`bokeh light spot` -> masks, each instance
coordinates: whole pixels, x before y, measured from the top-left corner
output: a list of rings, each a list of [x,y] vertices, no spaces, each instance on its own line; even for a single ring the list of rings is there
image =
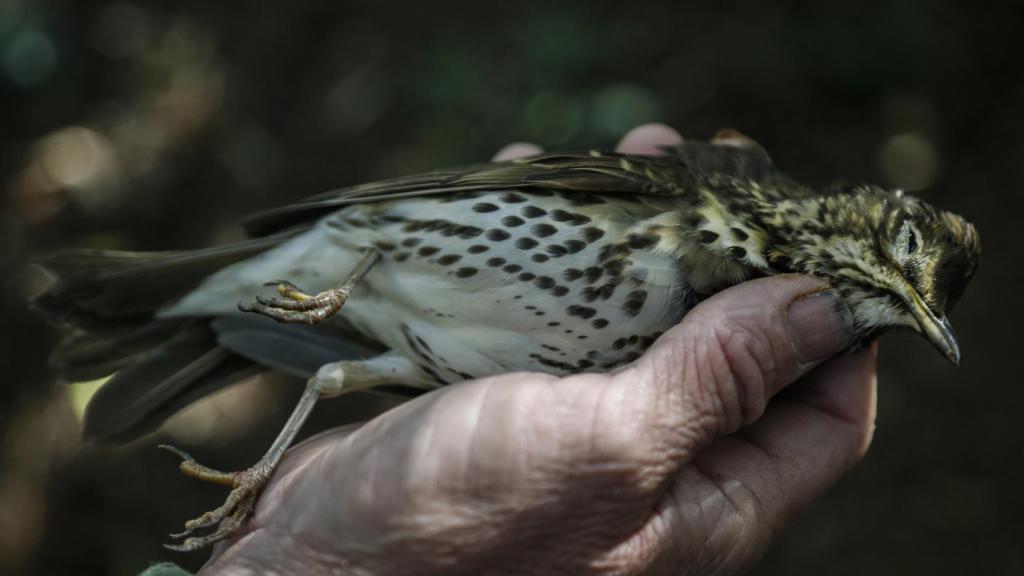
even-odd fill
[[[593,97],[591,124],[600,133],[606,136],[621,136],[634,126],[658,120],[661,108],[658,98],[652,91],[634,84],[620,83],[606,86]]]
[[[563,144],[578,134],[583,125],[584,113],[582,104],[577,100],[565,94],[557,92],[542,92],[532,97],[527,104],[524,116],[524,121],[529,139],[549,146]]]
[[[9,43],[3,55],[3,67],[6,74],[16,85],[26,88],[35,86],[45,81],[55,70],[57,62],[57,51],[49,36],[39,29],[32,27],[26,27],[16,33]]]
[[[917,133],[907,133],[891,136],[882,147],[880,153],[880,163],[887,180],[894,187],[912,191],[928,188],[934,181],[938,171],[938,156],[932,141]]]

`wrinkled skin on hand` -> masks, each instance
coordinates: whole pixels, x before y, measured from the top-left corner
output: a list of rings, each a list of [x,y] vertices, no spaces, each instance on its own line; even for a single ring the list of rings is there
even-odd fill
[[[564,378],[532,373],[506,374],[450,386],[407,403],[363,425],[328,431],[289,451],[260,499],[251,525],[241,537],[218,546],[202,574],[716,574],[740,572],[756,560],[795,511],[823,492],[866,453],[873,432],[875,392],[875,348],[829,358],[849,345],[844,307],[811,278],[791,276],[755,280],[723,291],[699,305],[633,364],[609,374],[582,374]],[[655,153],[657,145],[678,142],[679,136],[665,126],[649,125],[633,130],[619,146],[624,152]],[[498,155],[503,159],[537,151],[520,143]]]

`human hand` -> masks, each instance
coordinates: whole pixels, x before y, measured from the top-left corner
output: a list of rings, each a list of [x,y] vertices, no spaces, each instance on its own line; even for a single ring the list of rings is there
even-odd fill
[[[625,574],[734,573],[752,564],[795,511],[825,490],[865,454],[874,426],[875,348],[821,362],[848,345],[847,313],[818,280],[791,276],[755,280],[723,291],[699,305],[634,363],[608,374],[582,374],[563,378],[531,373],[507,374],[456,384],[409,402],[357,428],[337,429],[314,438],[288,452],[261,497],[247,533],[218,547],[202,574],[277,573],[326,574]],[[679,141],[668,128],[647,125],[628,134],[619,149],[654,154],[657,145]]]

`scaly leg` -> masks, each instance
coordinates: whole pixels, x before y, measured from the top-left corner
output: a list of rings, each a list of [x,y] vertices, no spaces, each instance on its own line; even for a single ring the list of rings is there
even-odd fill
[[[372,248],[357,264],[345,281],[337,287],[311,296],[288,281],[271,282],[266,285],[276,285],[281,298],[265,298],[257,295],[255,302],[248,304],[239,304],[239,309],[246,312],[253,312],[273,318],[281,322],[296,323],[317,324],[337,313],[343,306],[354,288],[358,283],[380,258],[380,253]]]
[[[232,490],[223,505],[187,522],[183,532],[171,536],[176,539],[188,536],[195,530],[221,524],[215,532],[207,536],[189,538],[179,545],[167,546],[176,550],[194,550],[230,536],[240,529],[252,511],[256,498],[272,472],[308,417],[322,393],[336,394],[376,385],[371,378],[364,382],[357,378],[345,382],[329,373],[322,374],[323,370],[336,365],[330,363],[310,379],[304,392],[289,419],[268,451],[254,467],[238,472],[221,472],[197,463],[188,453],[168,445],[160,446],[183,458],[180,469],[186,474],[203,480],[232,486]],[[243,310],[249,310],[272,317],[284,322],[302,322],[315,324],[339,311],[356,285],[381,257],[378,251],[370,250],[357,264],[340,286],[312,297],[307,296],[290,284],[282,284],[278,291],[288,299],[261,299],[250,308],[239,306]],[[348,362],[358,365],[360,361]]]
[[[195,550],[236,534],[245,524],[252,512],[258,495],[298,433],[319,398],[335,396],[384,384],[400,384],[428,388],[436,387],[410,360],[397,354],[386,354],[368,360],[345,361],[324,365],[308,383],[305,390],[293,412],[270,448],[257,464],[246,470],[234,472],[221,472],[198,463],[188,453],[168,445],[160,446],[183,458],[179,468],[185,474],[202,480],[231,486],[232,489],[223,505],[185,523],[185,531],[170,536],[175,539],[185,538],[197,530],[220,524],[213,533],[203,536],[189,537],[179,544],[165,546],[178,552]]]

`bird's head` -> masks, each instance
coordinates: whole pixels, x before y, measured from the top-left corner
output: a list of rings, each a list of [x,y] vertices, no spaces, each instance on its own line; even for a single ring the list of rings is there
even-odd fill
[[[891,192],[874,186],[860,185],[833,189],[824,195],[782,203],[778,223],[785,238],[774,255],[789,264],[791,270],[826,278],[852,308],[858,336],[869,337],[888,327],[905,326],[919,332],[953,363],[958,365],[960,357],[959,347],[947,318],[980,263],[981,254],[979,238],[974,226],[955,214],[938,210],[919,199],[899,191]]]

